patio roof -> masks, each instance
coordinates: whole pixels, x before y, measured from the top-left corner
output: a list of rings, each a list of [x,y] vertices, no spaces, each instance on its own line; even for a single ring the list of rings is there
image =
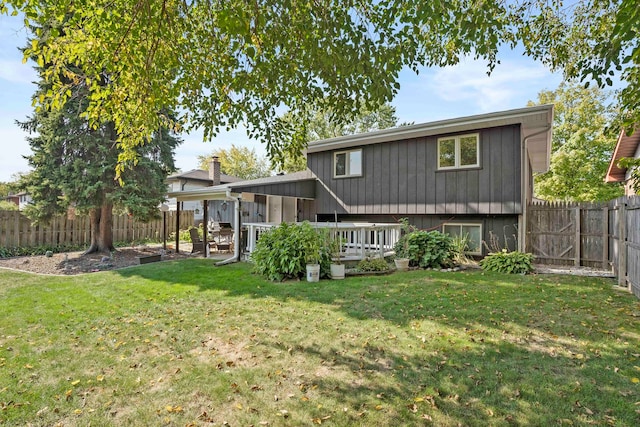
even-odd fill
[[[214,200],[227,200],[229,196],[232,197],[239,197],[240,195],[231,191],[229,184],[225,184],[223,185],[213,186],[189,190],[168,192],[168,198],[175,198],[179,201],[191,201]]]
[[[168,197],[175,198],[179,201],[221,200],[227,199],[229,195],[234,198],[240,196],[242,192],[253,192],[260,193],[256,189],[262,187],[271,186],[272,188],[282,184],[299,183],[305,181],[313,181],[317,178],[310,170],[267,177],[202,188],[190,190],[169,192]],[[313,195],[304,193],[297,196],[301,198],[313,198]],[[278,195],[276,191],[268,193]]]

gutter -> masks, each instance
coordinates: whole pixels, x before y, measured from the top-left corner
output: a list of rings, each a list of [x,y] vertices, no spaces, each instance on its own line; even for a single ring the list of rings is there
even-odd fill
[[[233,197],[231,194],[231,190],[227,188],[225,201],[226,200],[234,203],[235,208],[234,225],[234,230],[236,230],[234,234],[234,252],[233,256],[225,260],[215,263],[216,266],[221,266],[233,263],[240,261],[241,239],[241,197]]]

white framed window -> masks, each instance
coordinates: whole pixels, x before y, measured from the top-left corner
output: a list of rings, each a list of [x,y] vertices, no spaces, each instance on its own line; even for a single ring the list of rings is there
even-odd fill
[[[343,151],[334,153],[334,178],[350,177],[362,175],[362,149],[356,149],[358,150]]]
[[[465,237],[467,240],[467,250],[464,252],[471,255],[482,255],[482,225],[477,223],[447,223],[443,225],[443,233],[447,234],[453,237]]]
[[[438,139],[438,170],[476,167],[480,166],[479,157],[480,152],[479,147],[479,133],[444,137]]]

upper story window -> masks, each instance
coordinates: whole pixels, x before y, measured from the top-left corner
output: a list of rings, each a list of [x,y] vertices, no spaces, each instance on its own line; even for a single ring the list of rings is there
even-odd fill
[[[336,178],[345,177],[362,176],[362,152],[361,148],[356,150],[353,150],[334,153],[334,177]]]
[[[479,134],[472,134],[444,137],[438,139],[438,169],[450,169],[476,167],[480,166],[479,157]]]

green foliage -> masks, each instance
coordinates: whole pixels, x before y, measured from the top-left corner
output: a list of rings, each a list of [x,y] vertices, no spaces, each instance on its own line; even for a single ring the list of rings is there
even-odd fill
[[[616,143],[617,135],[611,128],[617,132],[618,127],[615,123],[617,117],[615,109],[607,104],[607,94],[597,88],[586,88],[574,83],[563,83],[554,91],[543,91],[538,94],[538,104],[555,103],[551,162],[549,171],[535,176],[535,192],[537,197],[552,201],[607,201],[622,195],[623,190],[620,184],[607,183],[603,180]]]
[[[199,168],[205,170],[209,170],[209,162],[213,156],[218,156],[220,163],[221,173],[247,180],[270,176],[271,170],[268,161],[263,157],[257,156],[255,149],[239,146],[232,144],[230,149],[219,149],[215,150],[209,155],[202,155],[198,156]]]
[[[254,263],[254,270],[270,280],[280,280],[303,277],[306,273],[306,264],[311,263],[319,263],[321,267],[321,276],[326,276],[330,270],[331,256],[331,249],[327,243],[326,229],[314,229],[308,221],[301,224],[294,224],[284,223],[262,234],[257,242],[255,250],[251,253],[251,258]]]
[[[7,211],[15,211],[19,210],[19,206],[16,204],[12,202],[4,200],[0,200],[0,211],[4,210]]]
[[[365,258],[358,263],[356,269],[362,272],[373,272],[388,271],[390,268],[389,264],[382,258]]]
[[[108,86],[112,80],[103,73],[96,87],[83,80],[83,84],[67,85],[69,100],[58,109],[50,110],[36,107],[32,116],[17,124],[30,135],[28,140],[32,153],[27,159],[33,171],[20,177],[17,186],[31,195],[32,201],[24,213],[35,222],[43,222],[71,207],[82,213],[91,213],[92,239],[98,250],[111,250],[112,234],[110,227],[100,227],[100,221],[110,222],[113,209],[125,211],[142,222],[157,218],[160,214],[158,206],[166,197],[165,177],[175,170],[174,157],[175,148],[182,142],[167,126],[156,128],[145,136],[146,144],[135,148],[135,160],[124,160],[120,157],[121,151],[116,142],[119,136],[114,121],[91,122],[84,116],[100,87]],[[40,78],[34,98],[39,99],[56,90],[56,83],[52,82],[52,73],[61,72],[53,63],[47,61],[36,68]],[[43,27],[31,28],[35,36],[30,46],[49,46],[64,27],[63,23],[52,26],[48,23]],[[65,68],[82,75],[82,69],[64,63]],[[69,76],[63,72],[63,76],[55,77],[65,79]],[[116,171],[120,165],[119,181]]]
[[[437,231],[433,231],[413,230],[403,235],[394,248],[396,254],[396,258],[409,258],[411,266],[418,266],[424,268],[439,268],[448,267],[453,264],[454,249],[453,246],[453,240],[450,236]]]
[[[508,252],[505,248],[501,252],[491,253],[479,262],[482,269],[486,271],[490,271],[502,273],[521,274],[525,274],[531,272],[533,269],[532,263],[533,255],[528,253],[523,253],[518,251]]]
[[[363,105],[372,108],[391,101],[399,88],[398,75],[406,67],[454,65],[470,52],[488,62],[491,69],[497,62],[496,53],[500,45],[513,39],[509,8],[499,1],[484,2],[481,8],[473,2],[450,0],[425,4],[406,1],[395,2],[291,1],[248,2],[244,0],[173,2],[142,1],[132,4],[129,0],[69,2],[47,2],[45,8],[40,0],[11,0],[2,2],[2,12],[11,13],[9,6],[23,14],[28,26],[60,21],[64,26],[45,43],[33,43],[24,53],[39,64],[51,63],[52,90],[35,102],[46,108],[58,108],[73,97],[73,85],[87,85],[93,93],[85,113],[91,124],[113,122],[122,152],[120,161],[129,162],[137,158],[135,147],[145,143],[149,134],[167,124],[189,130],[202,128],[206,139],[243,123],[250,138],[264,141],[272,159],[283,151],[300,152],[304,146],[304,127],[298,119],[293,127],[281,120],[278,113],[286,111],[306,117],[306,110],[331,106],[335,116],[348,123]],[[157,113],[166,109],[186,112],[176,120]],[[108,85],[102,85],[105,76],[115,76]]]
[[[60,253],[84,250],[86,247],[82,245],[64,244],[57,245],[42,245],[31,247],[0,247],[0,258],[7,258],[21,256],[25,256],[44,255],[48,252],[56,253]]]
[[[459,235],[452,237],[451,247],[452,255],[452,260],[457,264],[465,264],[469,263],[469,259],[466,254],[469,249],[469,237],[468,233],[463,235]]]

